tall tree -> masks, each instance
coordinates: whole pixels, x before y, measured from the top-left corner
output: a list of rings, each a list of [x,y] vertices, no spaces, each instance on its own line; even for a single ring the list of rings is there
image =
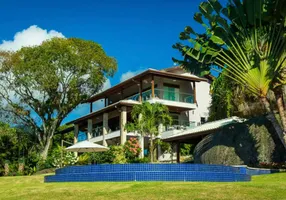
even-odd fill
[[[150,145],[149,147],[151,162],[154,162],[154,140],[157,135],[158,137],[159,131],[159,127],[162,123],[162,125],[167,125],[171,124],[172,120],[172,119],[169,114],[168,107],[159,103],[151,104],[148,102],[144,102],[141,104],[133,106],[132,110],[131,115],[133,122],[130,122],[126,124],[126,129],[129,131],[137,131],[141,136],[146,137],[144,136],[150,137]]]
[[[192,45],[187,45],[178,43],[174,47],[181,51],[184,56],[184,60],[182,64],[191,60],[201,63],[203,65],[192,66],[188,65],[187,67],[194,68],[198,68],[201,73],[210,71],[203,66],[217,66],[227,72],[228,77],[248,90],[254,95],[258,97],[264,105],[270,119],[273,123],[282,142],[286,148],[285,138],[286,128],[286,119],[282,97],[282,86],[286,84],[285,68],[286,66],[286,17],[286,0],[275,0],[271,1],[265,0],[242,0],[229,0],[225,8],[216,0],[209,0],[200,4],[199,9],[201,11],[194,15],[194,19],[205,27],[206,31],[202,34],[198,34],[190,27],[186,27],[184,32],[180,33],[180,39],[190,41]],[[276,120],[268,97],[270,89],[274,92],[276,97],[276,106],[279,112],[283,129],[279,125]],[[206,20],[210,24],[205,24]]]
[[[41,154],[44,159],[46,158],[52,137],[64,118],[82,101],[90,97],[101,89],[103,84],[106,80],[106,76],[112,76],[117,68],[117,64],[114,58],[108,56],[99,44],[89,41],[73,38],[67,39],[55,38],[44,42],[39,46],[25,47],[16,52],[1,52],[0,75],[0,97],[2,101],[2,112],[8,113],[14,115],[16,119],[15,123],[22,123],[33,128],[38,137],[39,142],[42,148]]]

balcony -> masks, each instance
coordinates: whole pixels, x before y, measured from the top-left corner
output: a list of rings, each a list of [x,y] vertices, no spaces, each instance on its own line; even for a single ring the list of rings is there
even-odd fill
[[[194,103],[194,95],[189,93],[175,92],[171,91],[167,91],[163,89],[154,89],[154,91],[155,99],[159,99],[163,100],[179,102],[186,103]],[[151,89],[143,92],[142,93],[142,101],[147,101],[152,99],[152,93]],[[127,98],[130,100],[139,101],[139,93]]]
[[[197,123],[195,122],[184,120],[173,120],[172,123],[172,125],[168,126],[165,131],[174,130],[184,130],[193,128],[197,126]]]

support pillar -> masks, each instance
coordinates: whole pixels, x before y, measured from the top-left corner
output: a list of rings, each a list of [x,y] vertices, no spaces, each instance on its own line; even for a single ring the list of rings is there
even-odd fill
[[[107,146],[107,143],[105,137],[108,132],[109,127],[108,126],[108,113],[104,113],[103,116],[103,145],[106,146]]]
[[[125,144],[127,136],[127,132],[125,128],[125,127],[127,120],[127,110],[126,106],[122,106],[121,108],[120,119],[120,144],[123,145]]]
[[[177,163],[180,163],[180,145],[179,141],[176,145],[176,153],[177,155],[176,154]]]
[[[78,124],[74,124],[74,143],[75,145],[78,141],[79,126]],[[76,153],[75,151],[74,154],[77,158],[78,154],[77,151]]]
[[[90,140],[92,136],[92,132],[93,126],[92,119],[88,119],[87,135],[87,140]]]
[[[93,103],[91,101],[90,106],[90,113],[94,112],[93,111]]]

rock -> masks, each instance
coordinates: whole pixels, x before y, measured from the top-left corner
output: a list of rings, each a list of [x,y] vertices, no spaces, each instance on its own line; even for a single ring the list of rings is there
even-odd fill
[[[226,126],[212,134],[207,136],[196,145],[194,152],[194,163],[213,164],[238,165],[258,166],[262,162],[270,163],[271,162],[284,162],[286,159],[286,152],[273,127],[270,121],[264,117],[258,117],[249,120],[243,123],[239,123]]]

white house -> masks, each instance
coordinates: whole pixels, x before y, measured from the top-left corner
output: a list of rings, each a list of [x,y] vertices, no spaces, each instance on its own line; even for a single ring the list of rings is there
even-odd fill
[[[133,105],[139,104],[144,101],[148,101],[152,103],[158,102],[167,106],[173,119],[173,125],[170,127],[164,127],[162,132],[174,129],[190,129],[203,123],[207,120],[208,114],[208,108],[212,99],[209,93],[210,87],[210,83],[209,79],[196,76],[186,72],[180,67],[173,67],[162,70],[149,69],[123,82],[95,95],[89,99],[82,103],[90,103],[90,113],[87,115],[72,121],[68,124],[74,124],[74,143],[78,142],[78,136],[79,132],[86,133],[88,139],[93,142],[106,145],[124,144],[129,137],[137,137],[136,133],[129,133],[124,128],[125,124],[131,119],[130,113]],[[105,106],[104,108],[94,111],[92,107],[93,102],[103,99]],[[148,138],[145,138],[145,149],[147,149],[148,142]]]

